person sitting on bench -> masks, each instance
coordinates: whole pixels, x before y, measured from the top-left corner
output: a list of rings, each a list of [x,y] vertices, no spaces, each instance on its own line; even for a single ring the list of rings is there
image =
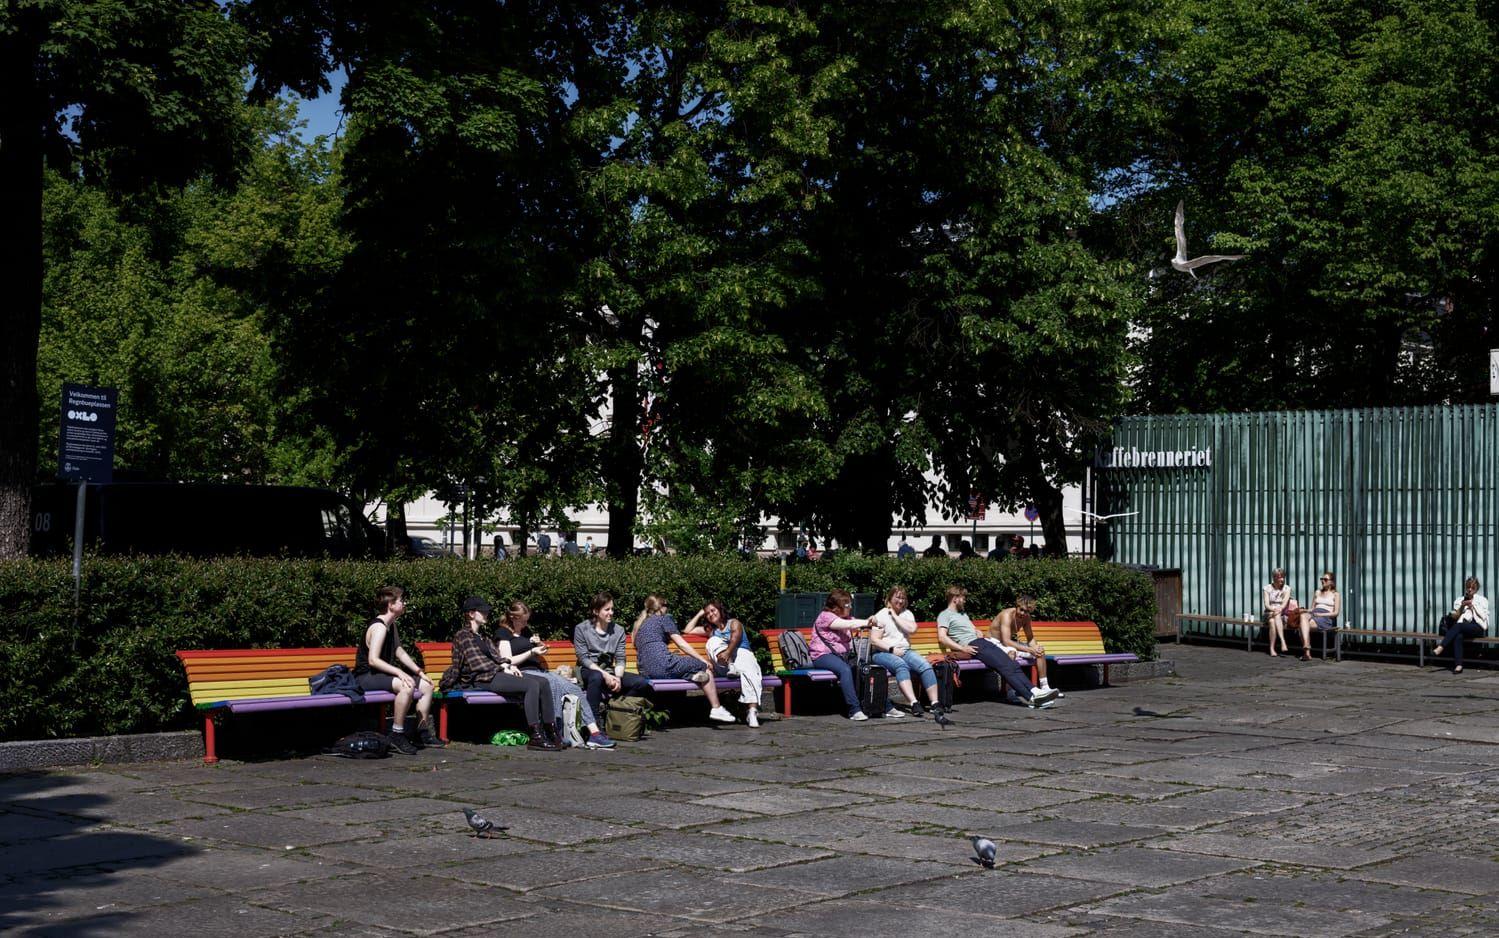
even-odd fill
[[[556,751],[563,748],[556,732],[554,704],[549,684],[538,676],[523,673],[481,632],[492,612],[490,603],[473,595],[464,601],[460,609],[461,623],[452,640],[452,655],[455,671],[455,686],[486,689],[502,696],[521,697],[523,710],[531,736],[526,748],[535,750]]]
[[[394,749],[409,756],[417,752],[417,745],[407,734],[406,718],[414,700],[419,722],[416,728],[416,739],[424,746],[440,748],[446,744],[431,730],[430,714],[433,700],[433,684],[401,645],[396,622],[406,610],[404,590],[396,586],[385,586],[376,592],[378,614],[367,624],[362,641],[357,647],[354,674],[356,683],[363,691],[387,691],[396,694],[389,736]]]
[[[1017,598],[1014,606],[1001,611],[991,623],[990,635],[1002,645],[1019,653],[1025,653],[1031,656],[1036,664],[1039,689],[1051,690],[1047,673],[1047,662],[1044,645],[1034,639],[1032,621],[1037,603],[1032,596],[1022,593]],[[1057,697],[1064,696],[1058,690]]]
[[[531,610],[524,602],[517,600],[510,603],[495,633],[495,644],[501,655],[519,668],[525,676],[543,681],[548,689],[554,714],[560,717],[564,715],[563,699],[569,695],[578,698],[580,688],[571,681],[548,669],[544,661],[547,644],[536,639],[529,628]],[[597,720],[595,711],[583,695],[580,710],[589,735],[582,743],[588,749],[613,749],[615,744],[603,731]],[[559,742],[566,746],[570,735],[576,737],[576,728],[564,726],[559,720]]]
[[[730,616],[722,601],[711,600],[696,613],[683,630],[683,634],[702,634],[707,636],[705,646],[710,659],[715,662],[715,669],[741,679],[740,701],[746,708],[746,725],[751,728],[759,728],[758,709],[763,691],[763,677],[761,668],[752,650],[742,622]]]
[[[613,696],[648,696],[652,689],[649,681],[637,674],[626,671],[626,661],[628,636],[625,629],[614,621],[614,599],[608,592],[599,592],[591,601],[590,618],[575,625],[573,633],[573,643],[581,680],[591,709],[597,714],[603,712],[605,698]]]
[[[920,681],[936,723],[944,726],[951,723],[940,705],[936,674],[931,664],[911,648],[910,637],[917,631],[917,623],[909,608],[909,596],[903,587],[895,586],[888,592],[886,605],[875,615],[870,637],[872,652],[870,661],[883,667],[896,678],[897,684],[910,703],[912,716],[922,716],[922,706],[914,687],[913,675]]]
[[[1044,690],[1033,687],[1014,659],[1016,652],[991,638],[980,637],[970,618],[966,614],[966,590],[959,586],[951,586],[946,590],[947,608],[938,616],[938,639],[940,647],[955,657],[966,658],[976,657],[993,670],[1016,692],[1021,702],[1032,708],[1045,708],[1053,706],[1057,691],[1049,689]]]
[[[721,705],[714,680],[712,663],[700,655],[681,635],[673,617],[668,614],[666,600],[653,594],[647,597],[642,611],[636,621],[632,637],[641,674],[650,679],[691,681],[701,687],[710,705],[709,718],[716,722],[734,723],[736,718]],[[668,650],[668,642],[680,649],[684,654],[675,654]]]
[[[1463,672],[1463,644],[1465,638],[1477,638],[1486,635],[1489,619],[1489,603],[1479,592],[1480,584],[1476,577],[1470,576],[1464,582],[1464,595],[1454,602],[1453,610],[1442,619],[1441,626],[1445,636],[1433,650],[1433,655],[1440,655],[1444,647],[1451,646],[1454,663],[1453,673]]]

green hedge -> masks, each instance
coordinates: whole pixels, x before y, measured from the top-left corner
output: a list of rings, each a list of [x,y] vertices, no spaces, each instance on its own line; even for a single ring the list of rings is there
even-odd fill
[[[645,595],[659,591],[682,621],[706,599],[717,596],[755,629],[773,626],[779,579],[778,564],[729,556],[656,556],[619,561],[583,558],[527,558],[500,563],[433,560],[390,563],[232,559],[202,561],[171,558],[91,559],[86,563],[76,627],[68,561],[0,561],[0,683],[7,695],[0,713],[0,739],[43,738],[150,731],[192,725],[192,715],[175,650],[252,647],[311,647],[355,644],[370,612],[373,592],[386,582],[402,585],[411,597],[401,631],[407,642],[445,639],[452,633],[459,603],[468,594],[484,595],[497,605],[519,597],[535,610],[538,630],[548,638],[567,637],[572,624],[585,618],[592,594],[605,589],[616,595],[618,619],[631,622]],[[1148,576],[1085,560],[1006,562],[869,558],[853,555],[788,567],[788,589],[813,593],[838,587],[879,593],[897,582],[908,588],[918,620],[934,619],[950,582],[969,589],[969,612],[976,618],[987,617],[1025,590],[1038,597],[1040,618],[1096,620],[1110,649],[1153,657],[1153,593]]]

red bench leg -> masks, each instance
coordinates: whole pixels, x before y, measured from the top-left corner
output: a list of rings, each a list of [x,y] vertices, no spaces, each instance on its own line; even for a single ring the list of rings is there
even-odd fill
[[[438,717],[439,723],[439,728],[438,732],[439,738],[445,742],[449,741],[448,728],[448,711],[446,705],[446,700],[439,700],[438,705],[439,713]]]
[[[1103,686],[1106,687],[1110,686],[1110,665],[1106,662],[1103,666]]]
[[[216,752],[216,746],[215,727],[212,715],[205,714],[204,721],[205,755],[204,764],[214,764],[219,761]]]
[[[792,690],[791,681],[788,679],[782,683],[783,695],[783,700],[782,715],[789,718],[792,714]]]

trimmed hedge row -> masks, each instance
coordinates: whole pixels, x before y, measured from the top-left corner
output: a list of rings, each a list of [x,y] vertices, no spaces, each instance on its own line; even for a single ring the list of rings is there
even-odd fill
[[[171,558],[91,559],[86,563],[76,627],[70,566],[66,560],[0,562],[0,684],[7,696],[0,710],[0,739],[44,738],[151,731],[193,725],[184,676],[173,652],[180,649],[354,645],[372,610],[372,595],[387,582],[404,586],[411,600],[401,629],[405,642],[446,639],[452,633],[460,600],[473,593],[497,605],[519,598],[537,612],[532,623],[545,638],[567,637],[573,623],[585,619],[592,595],[604,589],[616,596],[617,618],[628,624],[651,591],[664,595],[681,622],[707,598],[720,598],[753,628],[773,627],[779,578],[777,563],[722,556],[653,556],[619,561],[589,558],[526,558],[499,563],[432,560],[387,563],[240,559],[206,561]],[[983,619],[1027,591],[1038,597],[1040,619],[1096,620],[1110,649],[1153,657],[1154,594],[1148,576],[1087,560],[1004,562],[848,557],[788,567],[788,590],[813,593],[839,587],[880,593],[898,582],[910,591],[918,620],[935,619],[946,587],[955,582],[969,589],[969,614]]]

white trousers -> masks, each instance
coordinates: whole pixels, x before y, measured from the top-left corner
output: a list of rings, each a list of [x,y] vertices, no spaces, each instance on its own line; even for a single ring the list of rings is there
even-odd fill
[[[762,693],[762,671],[754,655],[750,650],[740,646],[735,652],[728,667],[728,673],[739,677],[741,684],[741,702],[756,706],[760,705]],[[705,644],[710,658],[714,658],[727,647],[727,643],[721,638],[710,636]]]

